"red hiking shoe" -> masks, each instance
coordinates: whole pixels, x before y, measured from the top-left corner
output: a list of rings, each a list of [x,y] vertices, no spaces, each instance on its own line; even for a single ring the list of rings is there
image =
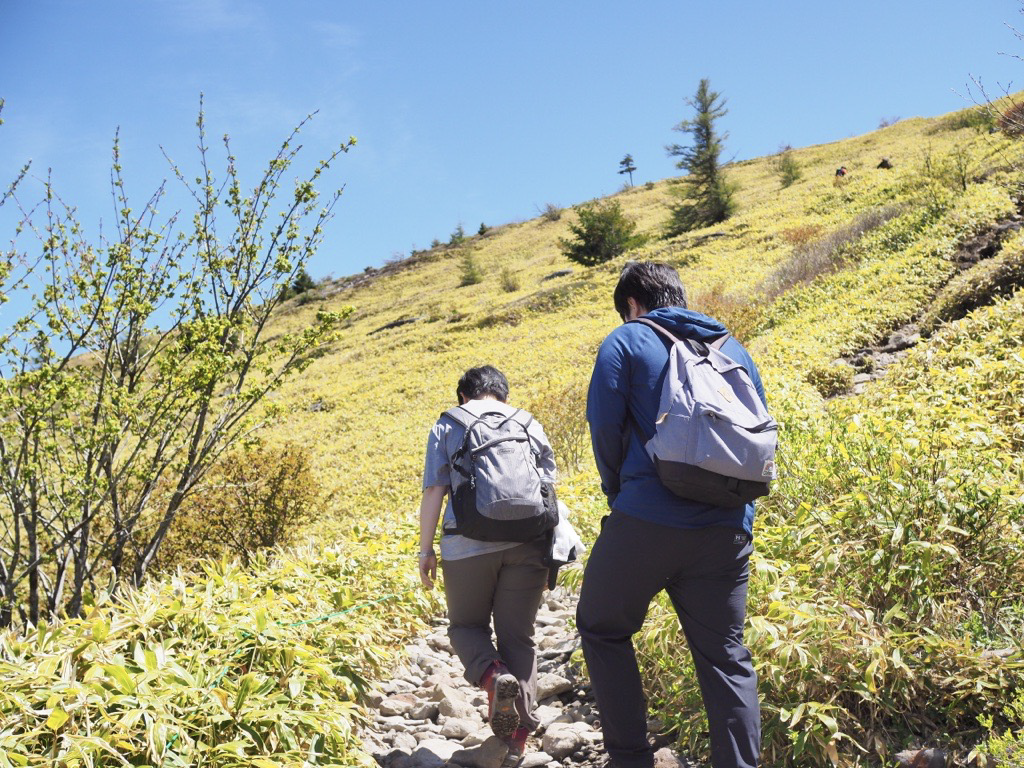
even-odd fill
[[[510,738],[508,742],[509,748],[507,753],[501,764],[500,768],[518,768],[522,763],[525,756],[526,748],[526,744],[529,734],[529,730],[525,727],[519,727]]]
[[[516,701],[520,694],[520,685],[517,679],[502,662],[495,662],[487,669],[479,685],[486,691],[488,698],[488,718],[492,732],[499,738],[507,742],[517,733],[520,721],[516,705]]]

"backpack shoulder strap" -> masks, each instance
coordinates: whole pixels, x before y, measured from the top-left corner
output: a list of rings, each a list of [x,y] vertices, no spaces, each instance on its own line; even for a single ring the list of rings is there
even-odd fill
[[[472,427],[480,419],[460,405],[442,412],[441,417],[447,417],[464,428],[464,433],[461,445],[452,458],[451,466],[463,476],[468,479],[471,473],[460,465],[459,461],[467,452]]]
[[[476,420],[476,417],[467,410],[463,406],[459,405],[442,412],[441,417],[447,417],[464,427],[468,429],[471,424]]]
[[[728,332],[710,342],[704,342],[688,339],[682,339],[676,336],[665,328],[660,324],[644,316],[628,322],[634,322],[646,325],[652,328],[665,338],[674,344],[683,341],[691,342],[700,348],[709,347],[719,350],[732,335]]]
[[[731,336],[731,333],[727,332],[724,335],[710,342],[708,342],[708,346],[718,350],[721,350],[722,347]]]
[[[642,316],[628,322],[633,322],[645,325],[653,329],[674,344],[681,340],[660,324],[652,320],[645,316]]]

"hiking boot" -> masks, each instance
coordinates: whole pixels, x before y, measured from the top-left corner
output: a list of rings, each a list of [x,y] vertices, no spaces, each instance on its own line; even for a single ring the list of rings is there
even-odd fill
[[[488,669],[481,681],[481,686],[488,694],[488,718],[492,733],[507,743],[515,734],[520,722],[516,702],[520,694],[519,682],[503,663],[495,662]]]
[[[523,761],[525,756],[527,739],[529,735],[529,730],[524,727],[518,727],[508,741],[508,751],[499,768],[519,768]]]

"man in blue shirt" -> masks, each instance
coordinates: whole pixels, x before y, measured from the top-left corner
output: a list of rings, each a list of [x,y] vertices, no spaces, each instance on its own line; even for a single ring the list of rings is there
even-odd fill
[[[713,768],[751,768],[759,763],[760,719],[756,675],[743,639],[754,505],[724,508],[678,497],[662,484],[644,445],[654,433],[662,388],[668,368],[669,344],[653,327],[629,321],[645,316],[678,337],[710,342],[728,333],[723,325],[708,316],[686,309],[685,290],[675,269],[657,262],[630,262],[624,269],[614,293],[614,305],[625,324],[610,333],[599,349],[588,393],[587,414],[596,462],[611,512],[605,519],[586,566],[576,620],[600,713],[605,746],[614,768],[652,768],[654,755],[647,736],[647,707],[632,640],[644,622],[650,602],[661,590],[666,590],[677,613],[691,652],[709,723]],[[741,343],[730,337],[720,350],[746,369],[760,398],[764,401],[763,385],[753,361]]]

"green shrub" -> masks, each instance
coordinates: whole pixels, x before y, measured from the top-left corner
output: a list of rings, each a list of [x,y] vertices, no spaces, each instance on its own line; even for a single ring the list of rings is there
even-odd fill
[[[449,245],[456,246],[461,245],[466,239],[466,237],[463,226],[460,222],[450,236]]]
[[[161,569],[192,562],[197,558],[218,558],[226,553],[239,558],[246,566],[257,551],[291,543],[295,535],[323,505],[324,493],[311,467],[311,455],[308,448],[290,443],[279,447],[255,443],[225,457],[209,472],[201,486],[184,502],[158,555]]]
[[[1006,705],[1000,714],[1000,719],[1006,723],[1002,728],[996,728],[994,716],[985,716],[980,720],[992,733],[976,751],[978,765],[982,768],[1019,768],[1024,765],[1024,692],[1018,692],[1015,698]]]
[[[944,153],[935,153],[929,146],[923,151],[916,172],[918,186],[924,191],[926,199],[939,198],[943,189],[958,192],[966,191],[977,171],[977,163],[971,150],[967,145],[959,144]]]
[[[570,260],[585,266],[591,266],[609,261],[642,244],[646,238],[635,234],[636,224],[624,214],[618,201],[607,201],[603,203],[594,202],[573,207],[578,217],[577,223],[570,224],[570,230],[576,239],[559,239],[561,252]]]
[[[798,163],[792,153],[791,149],[785,148],[776,156],[773,162],[773,167],[779,178],[781,187],[786,188],[790,186],[802,177],[802,172]]]
[[[840,362],[812,365],[805,375],[805,380],[810,384],[825,398],[833,397],[849,392],[853,385],[854,370],[851,366]]]
[[[566,385],[549,383],[533,400],[528,409],[542,425],[554,451],[558,472],[563,476],[572,476],[588,465],[591,459],[591,451],[586,415],[587,383],[583,379]]]
[[[1013,138],[1017,138],[1024,135],[1024,102],[1014,103],[999,113],[998,124],[1001,131],[1006,135]]]
[[[502,268],[500,275],[500,284],[503,291],[511,293],[519,290],[521,286],[521,281],[519,276],[506,266]]]
[[[561,207],[553,203],[550,202],[546,204],[541,212],[541,217],[546,221],[551,222],[555,222],[561,219],[562,213]]]
[[[466,249],[461,252],[459,264],[460,274],[460,287],[464,287],[478,284],[483,281],[483,271],[472,249]]]
[[[753,301],[748,297],[741,297],[727,291],[723,284],[717,283],[709,290],[698,295],[694,305],[695,309],[718,320],[740,341],[747,342],[755,335],[760,319],[760,304]]]
[[[280,296],[281,300],[286,300],[293,297],[303,295],[317,287],[317,283],[304,268],[300,268],[292,282],[283,288]]]

